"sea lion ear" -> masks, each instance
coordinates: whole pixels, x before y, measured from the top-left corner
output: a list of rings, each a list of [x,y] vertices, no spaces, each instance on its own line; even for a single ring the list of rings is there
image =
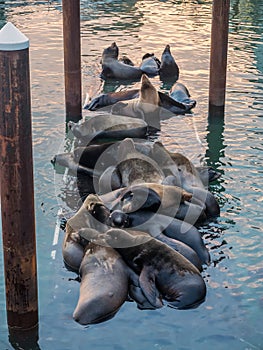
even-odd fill
[[[182,201],[185,201],[190,202],[193,196],[193,194],[185,191],[183,189],[182,194]]]
[[[87,209],[90,213],[94,208],[95,206],[95,202],[90,202],[91,203],[88,203]]]
[[[144,266],[139,277],[139,283],[142,290],[146,298],[149,302],[150,304],[156,308],[160,308],[164,305],[163,304],[160,298],[157,288],[155,284],[155,277],[150,267]]]
[[[126,159],[128,154],[136,152],[134,141],[130,138],[126,138],[119,144],[117,157],[118,161],[122,161]]]

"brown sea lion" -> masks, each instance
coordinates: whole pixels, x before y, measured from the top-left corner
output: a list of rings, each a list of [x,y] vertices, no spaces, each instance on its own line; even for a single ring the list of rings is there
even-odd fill
[[[117,164],[111,167],[108,167],[105,171],[101,176],[99,180],[99,193],[106,193],[121,187],[129,186],[136,183],[152,182],[161,183],[165,178],[164,174],[155,161],[137,151],[133,140],[127,138],[121,142],[121,147],[118,148],[117,157]]]
[[[181,187],[187,191],[193,194],[191,202],[198,205],[205,205],[206,207],[205,212],[208,217],[217,217],[220,213],[220,209],[217,201],[213,194],[207,190],[203,182],[206,179],[201,179],[198,171],[190,160],[182,154],[178,153],[169,152],[160,142],[156,142],[153,146],[151,157],[157,162],[167,178],[170,174],[173,180],[172,184]]]
[[[74,136],[79,139],[83,142],[87,144],[94,142],[99,142],[107,140],[121,140],[127,137],[135,137],[142,138],[146,136],[147,130],[147,124],[143,120],[136,118],[130,118],[126,116],[118,115],[110,115],[107,113],[103,114],[99,114],[92,117],[88,120],[80,124],[77,124],[73,122],[69,122],[68,125]]]
[[[159,102],[159,96],[158,92],[154,86],[145,74],[143,74],[141,80],[141,84],[138,99],[133,99],[129,101],[125,102],[118,102],[112,106],[111,112],[114,114],[125,115],[131,117],[144,119],[143,120],[147,123],[149,127],[158,130],[160,129],[160,118],[159,111],[160,113]]]
[[[82,108],[87,109],[93,111],[108,106],[110,106],[120,101],[124,101],[134,99],[139,97],[139,89],[128,89],[126,90],[119,91],[117,92],[113,92],[103,93],[97,96],[90,100],[88,99]]]
[[[210,255],[204,243],[200,233],[194,226],[186,222],[160,214],[153,214],[151,211],[139,210],[135,212],[125,213],[119,210],[115,210],[110,214],[109,221],[109,225],[117,227],[122,227],[146,232],[153,237],[158,236],[162,233],[167,236],[176,240],[178,240],[186,244],[196,252],[201,262],[205,264],[210,264]]]
[[[120,209],[127,213],[134,212],[138,210],[147,210],[179,219],[184,220],[193,225],[198,224],[206,220],[205,209],[206,209],[205,205],[191,203],[193,195],[179,187],[153,183],[141,183],[141,184],[129,186],[119,196],[119,200],[116,200],[114,209]]]
[[[111,319],[117,312],[123,303],[127,300],[128,294],[128,290],[129,272],[127,267],[120,255],[113,248],[97,245],[90,243],[87,247],[86,251],[80,266],[80,272],[81,280],[79,297],[77,305],[73,314],[73,319],[82,325],[86,325],[98,323]]]
[[[97,230],[100,232],[104,232],[108,228],[105,224],[109,216],[110,212],[108,208],[104,204],[97,195],[90,194],[86,199],[76,214],[70,218],[67,222],[66,227],[66,233],[63,242],[62,249],[62,253],[65,264],[68,268],[72,270],[77,272],[80,266],[84,253],[84,248],[87,242],[82,242],[79,238],[78,232],[81,228],[86,227]]]
[[[151,237],[150,238],[137,232],[135,234],[119,229],[111,229],[104,233],[92,238],[86,236],[82,229],[82,235],[87,239],[94,239],[98,243],[110,246],[117,250],[124,260],[139,276],[139,283],[144,295],[151,305],[158,308],[163,306],[163,300],[167,301],[169,306],[180,309],[187,309],[197,307],[205,300],[206,292],[206,286],[203,279],[198,270],[193,264],[180,254],[165,244]]]
[[[119,48],[114,41],[109,47],[103,50],[101,62],[102,66],[101,78],[105,80],[107,79],[130,80],[139,80],[143,72],[140,68],[129,65],[122,62],[118,60]]]

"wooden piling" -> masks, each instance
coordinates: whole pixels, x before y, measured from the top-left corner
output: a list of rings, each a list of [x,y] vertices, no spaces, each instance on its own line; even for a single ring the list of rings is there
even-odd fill
[[[32,150],[31,113],[29,63],[29,40],[17,28],[8,22],[0,31],[0,135],[1,203],[3,247],[7,320],[9,328],[24,330],[38,326],[38,304],[37,281],[36,249],[34,203]]]
[[[224,116],[226,81],[227,59],[228,35],[228,29],[230,0],[213,0],[212,21],[211,39],[210,62],[210,70],[209,93],[209,116],[222,117]]]
[[[65,99],[66,107],[66,120],[78,121],[81,117],[82,106],[81,99],[81,55],[80,32],[80,0],[62,0],[63,16],[63,30],[64,52]]]

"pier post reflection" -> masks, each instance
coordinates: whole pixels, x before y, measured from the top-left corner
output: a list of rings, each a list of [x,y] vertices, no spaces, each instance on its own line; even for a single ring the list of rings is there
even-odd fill
[[[224,119],[224,107],[220,111],[217,107],[216,109],[211,109],[208,116],[207,135],[206,137],[207,143],[206,157],[207,165],[214,167],[216,169],[218,169],[222,163],[221,163],[220,159],[224,156],[224,151],[225,147],[224,142],[224,128],[225,124]]]
[[[40,348],[38,344],[39,337],[38,333],[39,329],[38,325],[28,330],[20,330],[12,328],[9,328],[9,341],[13,348],[13,349],[18,350],[24,349],[27,350],[40,350]]]

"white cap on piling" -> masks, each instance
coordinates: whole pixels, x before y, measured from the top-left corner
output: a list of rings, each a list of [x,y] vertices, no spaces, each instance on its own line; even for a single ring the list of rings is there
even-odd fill
[[[8,22],[0,31],[0,51],[14,51],[26,49],[29,47],[29,39],[22,33],[10,22]]]

